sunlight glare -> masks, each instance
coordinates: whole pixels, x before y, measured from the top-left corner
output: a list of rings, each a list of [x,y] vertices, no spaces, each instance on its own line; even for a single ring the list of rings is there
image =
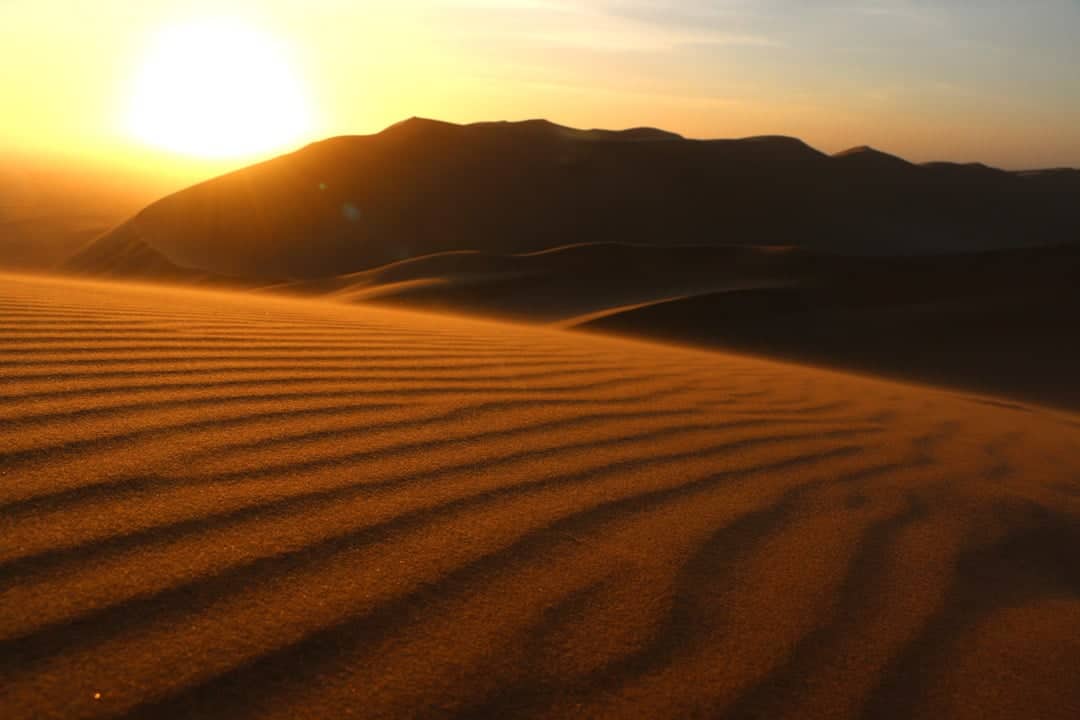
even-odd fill
[[[129,130],[145,144],[181,153],[206,157],[235,157],[281,149],[302,139],[311,132],[311,110],[302,85],[280,44],[269,36],[236,22],[204,21],[168,27],[157,36],[137,76],[129,118]]]

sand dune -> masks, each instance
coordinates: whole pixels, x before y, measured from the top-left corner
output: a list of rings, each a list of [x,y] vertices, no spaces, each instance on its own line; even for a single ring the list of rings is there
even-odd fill
[[[1080,716],[1080,417],[1030,406],[746,358],[549,330],[316,301],[3,275],[0,286],[0,704],[3,718],[670,717],[1074,718]]]
[[[1080,337],[1073,330],[1074,318],[1080,315],[1080,248],[1068,246],[927,257],[844,257],[788,247],[667,247],[593,243],[518,255],[493,255],[473,251],[435,254],[345,276],[266,287],[274,292],[322,295],[331,299],[541,323],[734,350],[994,394],[1080,411]]]
[[[259,289],[288,294],[317,295],[344,302],[362,302],[534,323],[574,324],[575,318],[624,306],[656,301],[687,294],[793,284],[813,276],[809,268],[822,261],[794,248],[767,248],[740,246],[686,246],[666,247],[617,243],[589,243],[524,254],[504,255],[468,251],[446,252],[398,262],[367,271],[328,278],[264,286]]]
[[[757,283],[710,293],[692,293],[575,319],[565,324],[586,329],[763,354],[768,356],[995,394],[1080,411],[1080,337],[1071,329],[1080,310],[1080,248],[1062,247],[928,258],[841,258],[798,253],[778,257],[771,284],[764,269],[756,270]]]

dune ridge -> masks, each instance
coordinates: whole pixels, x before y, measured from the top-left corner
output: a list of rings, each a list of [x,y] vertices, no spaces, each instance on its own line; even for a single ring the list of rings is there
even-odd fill
[[[987,393],[1072,410],[1080,409],[1080,390],[1074,370],[1080,362],[1080,345],[1070,323],[1080,310],[1080,248],[1066,246],[928,257],[858,258],[823,254],[792,247],[667,247],[595,242],[521,255],[497,255],[461,251],[410,259],[362,273],[263,287],[276,292],[535,323],[760,354],[774,358]]]
[[[1073,718],[1080,714],[1080,562],[1080,415],[750,358],[540,328],[283,297],[8,275],[0,277],[0,705],[5,718],[660,717]]]

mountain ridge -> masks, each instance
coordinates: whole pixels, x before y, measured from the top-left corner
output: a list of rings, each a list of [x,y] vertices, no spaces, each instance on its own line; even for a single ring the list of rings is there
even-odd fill
[[[260,283],[327,277],[361,271],[407,258],[458,250],[515,254],[566,245],[607,241],[659,245],[796,245],[818,251],[875,255],[963,252],[1078,242],[1080,223],[1072,209],[1080,198],[1080,174],[1063,171],[1008,172],[971,164],[927,163],[920,165],[865,147],[830,156],[793,137],[764,136],[730,140],[693,140],[647,127],[620,131],[576,130],[542,120],[461,125],[414,117],[375,134],[327,138],[293,152],[203,182],[152,203],[122,225],[97,239],[69,263],[69,269],[102,275],[143,275],[151,254],[177,270]],[[127,269],[120,260],[127,256],[144,258]]]

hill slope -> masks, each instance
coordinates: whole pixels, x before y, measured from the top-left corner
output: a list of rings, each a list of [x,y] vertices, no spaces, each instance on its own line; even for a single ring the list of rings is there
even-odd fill
[[[573,130],[542,121],[457,125],[413,118],[372,136],[332,138],[285,156],[197,185],[156,202],[78,258],[71,267],[104,275],[125,272],[115,257],[154,252],[176,267],[253,282],[319,278],[360,271],[403,259],[459,249],[510,255],[572,244],[603,242],[670,244],[774,244],[866,254],[962,251],[1080,241],[1080,219],[1074,209],[1080,197],[1080,172],[1023,174],[940,165],[916,166],[867,149],[830,158],[797,140],[780,137],[699,141],[645,128],[621,132]],[[135,264],[128,274],[146,276],[145,265]]]

